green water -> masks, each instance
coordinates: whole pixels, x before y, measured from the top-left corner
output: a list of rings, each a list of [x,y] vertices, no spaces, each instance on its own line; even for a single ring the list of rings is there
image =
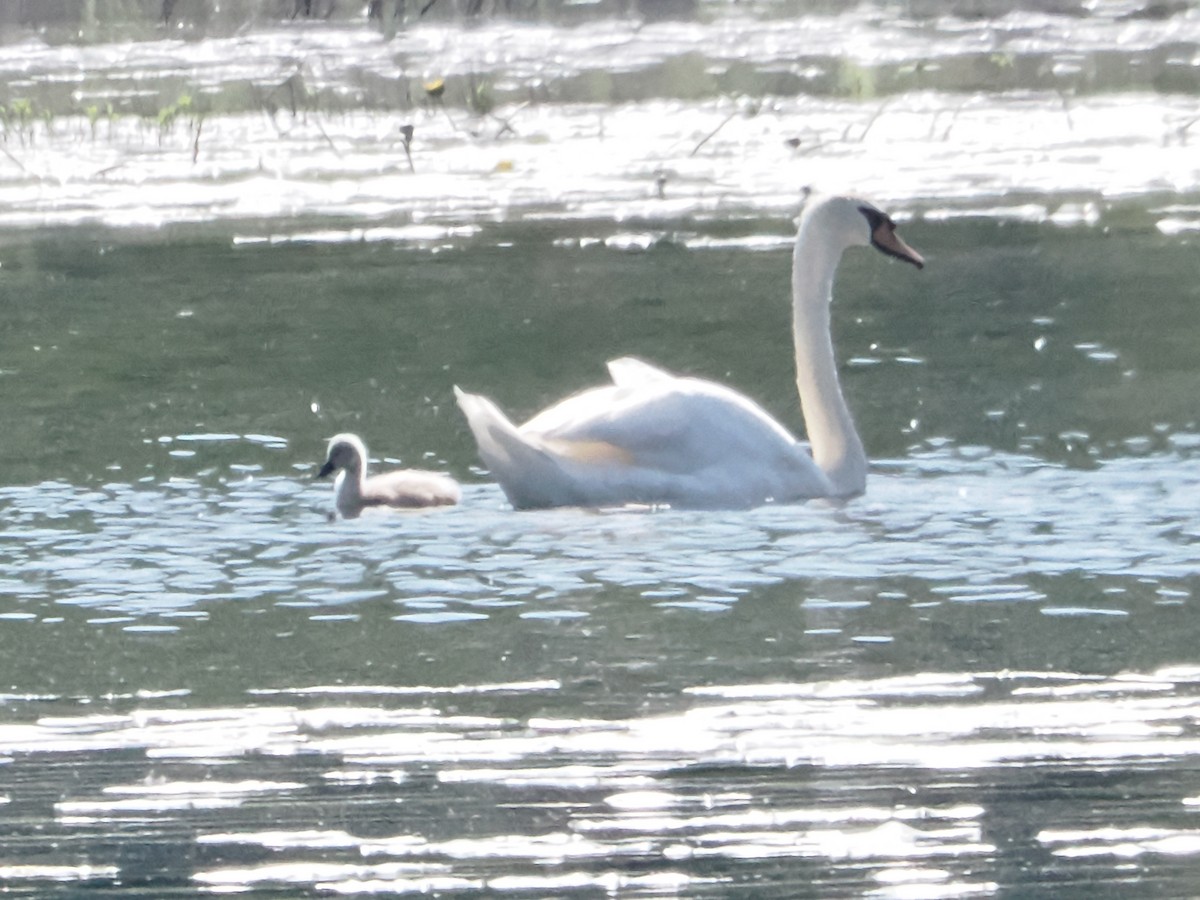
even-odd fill
[[[288,451],[264,450],[251,458],[273,475],[316,461],[329,434],[359,431],[377,453],[411,462],[430,459],[471,480],[473,446],[453,403],[452,384],[491,395],[519,420],[563,395],[603,379],[605,360],[627,354],[730,383],[759,400],[798,433],[802,427],[792,385],[786,251],[689,250],[666,239],[644,253],[555,245],[571,228],[496,226],[440,249],[385,244],[234,246],[225,234],[131,241],[110,233],[47,234],[4,248],[3,418],[23,425],[8,436],[8,473],[12,484],[61,479],[86,484],[193,473],[233,461],[227,448],[207,447],[201,459],[171,460],[176,435],[223,433],[279,436]],[[1174,433],[1194,431],[1196,394],[1193,243],[1141,228],[1065,233],[1053,228],[966,221],[949,226],[915,222],[906,229],[931,262],[917,275],[863,254],[839,276],[835,329],[848,394],[873,457],[896,458],[934,438],[1077,464],[1125,452],[1124,441],[1137,440],[1142,453],[1165,448]],[[786,222],[764,221],[759,228],[786,238]]]

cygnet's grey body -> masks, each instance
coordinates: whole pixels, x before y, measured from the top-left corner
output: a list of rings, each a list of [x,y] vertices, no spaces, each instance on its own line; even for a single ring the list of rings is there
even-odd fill
[[[335,507],[344,518],[356,518],[365,508],[378,507],[414,509],[458,504],[461,498],[461,489],[453,479],[443,474],[429,471],[406,469],[367,476],[367,450],[362,440],[354,434],[345,433],[334,436],[329,442],[326,460],[317,475],[323,478],[340,469],[335,485]]]

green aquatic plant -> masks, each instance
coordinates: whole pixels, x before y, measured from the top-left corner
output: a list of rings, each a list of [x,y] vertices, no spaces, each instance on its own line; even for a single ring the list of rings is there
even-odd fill
[[[192,111],[192,99],[190,95],[184,93],[176,102],[159,108],[157,119],[160,132],[165,133],[169,132],[173,129],[178,118]]]
[[[492,83],[490,79],[472,74],[468,77],[467,94],[467,102],[473,113],[479,116],[489,116],[494,110],[496,105]]]
[[[841,61],[838,68],[838,85],[842,92],[856,100],[867,100],[874,99],[878,94],[878,89],[875,69],[868,66],[861,65],[851,60],[847,59]]]
[[[179,121],[184,120],[187,124],[187,131],[192,149],[193,163],[198,159],[201,138],[206,112],[195,102],[190,94],[184,93],[175,102],[159,108],[156,118],[160,145],[174,132]]]
[[[105,103],[102,108],[99,104],[91,104],[84,110],[89,126],[92,141],[96,139],[99,122],[103,119],[108,122],[110,137],[112,125],[117,117],[116,111],[111,101]]]
[[[0,122],[3,128],[5,141],[15,135],[22,146],[33,143],[33,126],[36,116],[36,110],[34,102],[27,98],[14,98],[5,105],[0,105]]]

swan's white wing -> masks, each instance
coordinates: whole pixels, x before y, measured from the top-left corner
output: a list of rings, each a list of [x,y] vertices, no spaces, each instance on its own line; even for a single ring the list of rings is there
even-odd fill
[[[634,502],[665,503],[683,506],[729,508],[755,505],[769,500],[789,500],[829,494],[830,485],[805,448],[756,404],[734,391],[709,381],[678,377],[635,361],[631,366],[618,365],[620,383],[588,389],[559,402],[516,429],[488,399],[455,390],[486,463],[515,506],[606,505]]]
[[[694,473],[715,466],[732,466],[748,470],[756,466],[776,466],[800,459],[800,465],[811,465],[811,458],[791,434],[751,400],[722,385],[699,379],[673,376],[646,365],[650,376],[607,387],[595,388],[570,397],[529,421],[520,429],[523,434],[538,437],[549,446],[581,445],[594,455],[598,446],[608,445],[620,451],[618,455],[630,466],[672,473]]]
[[[620,387],[636,387],[651,383],[674,380],[679,377],[675,374],[633,357],[623,357],[608,361],[607,368],[614,384]]]
[[[521,426],[521,432],[528,434],[548,434],[571,429],[581,422],[630,403],[644,390],[679,381],[678,376],[632,357],[624,357],[607,362],[607,367],[613,383],[583,390],[541,411]]]

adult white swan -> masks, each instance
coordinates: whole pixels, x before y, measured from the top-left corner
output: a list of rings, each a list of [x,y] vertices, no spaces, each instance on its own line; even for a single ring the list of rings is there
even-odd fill
[[[696,508],[744,508],[767,502],[857,495],[865,489],[867,460],[840,387],[830,332],[830,303],[835,272],[845,248],[868,245],[921,268],[924,259],[896,235],[894,221],[872,204],[854,197],[813,195],[800,215],[794,249],[792,279],[797,387],[812,453],[753,401],[723,385],[693,377],[681,377],[629,357],[607,363],[613,384],[588,389],[565,399],[517,428],[489,399],[455,390],[482,457],[514,507],[601,506],[640,503]]]

